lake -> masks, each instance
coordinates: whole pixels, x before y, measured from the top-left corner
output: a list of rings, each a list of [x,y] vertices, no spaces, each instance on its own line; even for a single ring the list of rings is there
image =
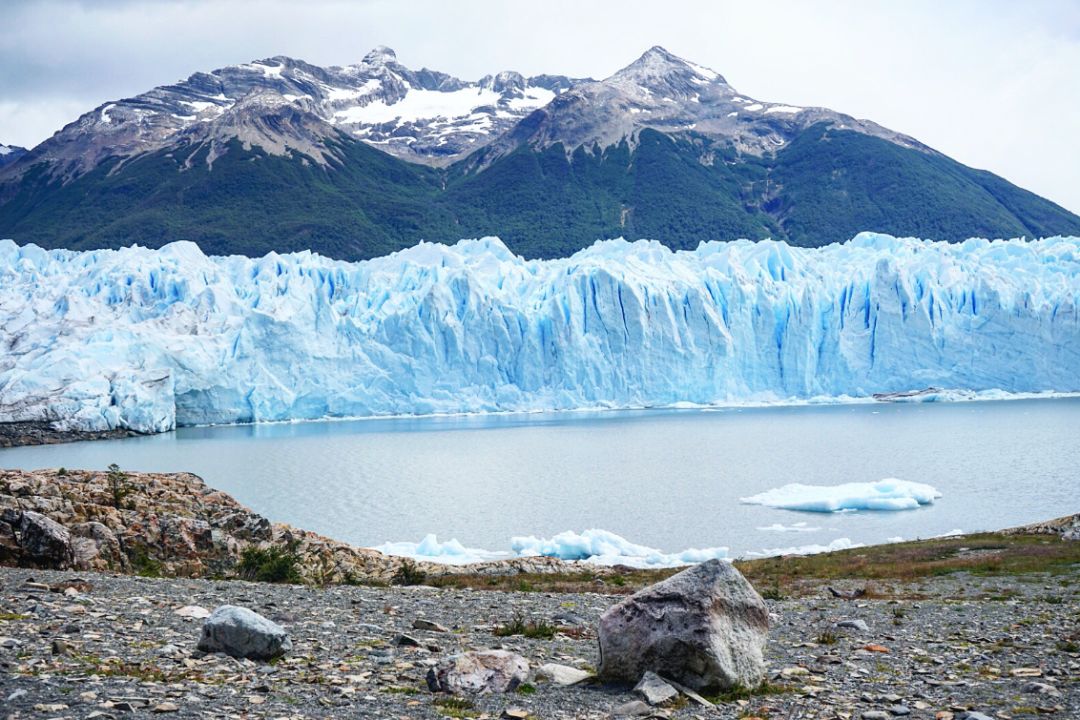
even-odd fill
[[[605,529],[636,543],[671,552],[694,547],[728,546],[733,556],[848,539],[859,544],[1012,526],[1080,511],[1080,398],[1005,401],[591,412],[377,419],[353,421],[186,428],[158,436],[0,450],[0,466],[7,468],[104,468],[113,461],[129,471],[192,471],[267,517],[366,547],[390,541],[419,541],[429,532],[476,549],[509,550],[511,536],[530,535],[546,538],[565,530]],[[740,503],[740,498],[793,482],[821,485],[876,481],[888,476],[930,484],[943,494],[934,504],[907,511],[823,513],[796,512]]]

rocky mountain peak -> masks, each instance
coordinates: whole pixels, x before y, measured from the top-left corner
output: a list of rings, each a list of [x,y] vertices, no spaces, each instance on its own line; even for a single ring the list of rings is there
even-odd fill
[[[603,82],[628,88],[637,87],[650,92],[669,92],[682,93],[694,91],[695,86],[706,84],[726,85],[724,78],[714,71],[687,61],[671,53],[660,46],[653,46],[632,63],[617,72]]]
[[[381,66],[397,61],[396,52],[392,49],[383,45],[379,45],[374,48],[363,57],[362,64],[370,66]]]

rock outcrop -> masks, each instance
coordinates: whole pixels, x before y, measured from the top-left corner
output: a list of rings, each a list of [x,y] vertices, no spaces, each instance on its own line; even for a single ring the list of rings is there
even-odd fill
[[[768,631],[768,610],[763,600],[744,577],[730,564],[717,560],[710,560],[644,589],[608,609],[599,621],[600,679],[636,684],[648,670],[695,690],[726,690],[755,687],[764,679],[763,653]]]
[[[227,494],[210,488],[196,474],[120,473],[112,477],[105,471],[54,470],[0,470],[0,565],[55,569],[96,570],[176,577],[232,576],[247,548],[284,550],[295,556],[300,581],[320,585],[361,582],[391,583],[407,561],[369,549],[356,547],[283,524],[273,523],[237,502]],[[416,576],[431,577],[459,573],[501,575],[566,571],[567,563],[549,557],[523,557],[508,560],[457,566],[420,562],[413,564]]]

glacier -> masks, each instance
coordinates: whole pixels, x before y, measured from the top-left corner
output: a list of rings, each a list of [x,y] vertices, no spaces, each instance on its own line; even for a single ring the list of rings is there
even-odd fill
[[[562,260],[523,260],[494,238],[461,241],[452,246],[426,243],[371,261],[348,263],[305,252],[257,257],[207,257],[192,243],[79,252],[0,241],[0,421],[48,421],[59,429],[162,431],[185,425],[417,414],[730,404],[848,398],[935,388],[934,393],[1031,393],[1080,391],[1080,237],[1030,240],[972,240],[955,244],[863,233],[848,241],[810,250],[772,241],[703,242],[693,251],[672,251],[656,241],[605,240]]]

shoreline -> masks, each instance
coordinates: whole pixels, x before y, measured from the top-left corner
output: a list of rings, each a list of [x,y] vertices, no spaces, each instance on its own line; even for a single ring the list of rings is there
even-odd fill
[[[995,389],[979,391],[933,388],[877,393],[864,396],[822,396],[768,400],[725,401],[714,403],[677,402],[665,405],[633,406],[592,406],[563,409],[493,410],[414,414],[409,413],[359,416],[332,416],[223,423],[182,425],[157,433],[147,433],[125,428],[95,431],[55,429],[51,421],[41,420],[0,422],[0,450],[8,448],[76,442],[158,436],[184,429],[201,429],[379,421],[489,418],[598,414],[616,414],[638,412],[712,412],[886,404],[948,404],[1059,400],[1080,398],[1080,391],[1011,392]]]

